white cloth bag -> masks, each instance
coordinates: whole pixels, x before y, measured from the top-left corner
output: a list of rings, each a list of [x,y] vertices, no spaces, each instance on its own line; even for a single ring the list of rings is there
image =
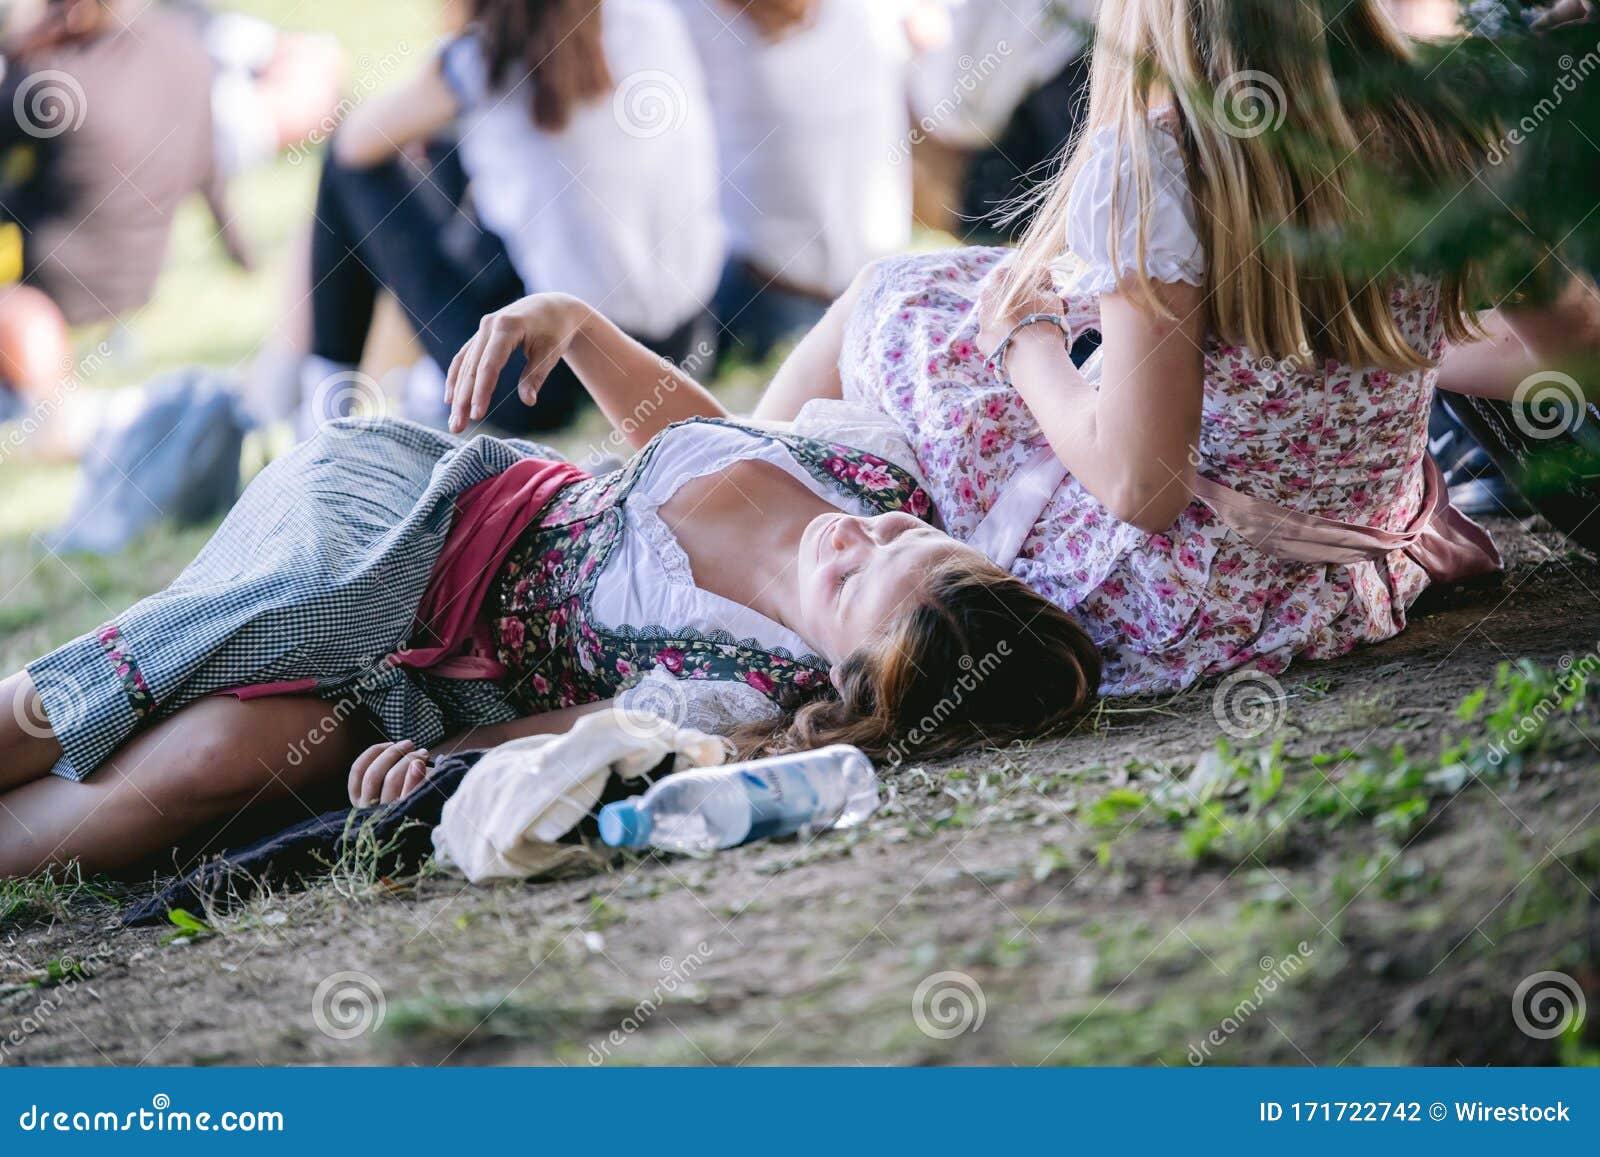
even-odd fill
[[[533,736],[506,743],[485,754],[468,772],[443,809],[441,821],[432,834],[436,855],[475,883],[498,879],[520,879],[549,870],[576,856],[588,855],[583,849],[557,843],[593,809],[613,772],[627,780],[638,779],[671,754],[677,757],[676,769],[721,765],[731,754],[726,739],[676,726],[659,717],[629,710],[604,710],[583,717],[566,734]]]

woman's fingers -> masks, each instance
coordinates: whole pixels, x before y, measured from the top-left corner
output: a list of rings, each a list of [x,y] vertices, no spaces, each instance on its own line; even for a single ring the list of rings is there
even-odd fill
[[[465,429],[471,414],[474,387],[478,365],[482,359],[490,328],[493,322],[493,314],[482,319],[479,331],[463,350],[463,359],[459,369],[453,400],[450,428],[453,432],[460,433]]]
[[[514,324],[507,319],[499,319],[492,324],[482,354],[475,368],[472,395],[471,417],[474,421],[481,420],[487,415],[500,374],[519,344]]]
[[[362,787],[366,770],[378,756],[393,746],[392,742],[384,741],[371,746],[360,754],[352,764],[347,781],[347,793],[352,804],[360,805],[362,796]]]
[[[371,806],[380,801],[385,780],[391,770],[413,751],[414,745],[411,741],[405,740],[390,745],[373,759],[364,770],[357,801],[358,806]]]
[[[378,803],[390,804],[404,797],[420,780],[421,775],[425,773],[425,752],[415,752],[406,757],[389,770],[380,791]]]
[[[417,758],[410,762],[401,793],[403,797],[409,796],[424,784],[428,775],[428,766],[425,758]]]
[[[447,371],[444,396],[445,403],[448,408],[452,405],[459,380],[459,373],[468,348],[472,344],[469,339],[454,356]]]

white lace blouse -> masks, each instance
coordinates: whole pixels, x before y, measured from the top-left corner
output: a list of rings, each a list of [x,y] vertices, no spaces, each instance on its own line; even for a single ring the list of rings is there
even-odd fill
[[[1115,292],[1119,279],[1138,270],[1137,229],[1139,198],[1130,149],[1119,149],[1115,130],[1107,127],[1092,137],[1090,158],[1074,183],[1068,206],[1066,230],[1067,249],[1086,266],[1069,286],[1072,292],[1098,294]],[[1169,128],[1154,122],[1150,136],[1151,201],[1144,268],[1153,281],[1204,284],[1205,254],[1196,226],[1196,211],[1179,142]],[[1112,237],[1117,238],[1113,261]]]
[[[828,487],[797,461],[780,441],[738,428],[711,424],[692,424],[671,429],[625,503],[625,519],[621,536],[597,579],[591,602],[596,621],[606,627],[664,624],[708,633],[722,631],[761,647],[816,661],[815,651],[801,637],[766,616],[696,585],[688,557],[658,512],[683,485],[741,461],[760,460],[783,470],[825,501],[851,514],[870,514],[874,512],[848,494]],[[775,718],[778,709],[767,697],[741,681],[681,680],[658,668],[618,697],[623,708],[662,714],[678,724],[721,734],[740,724]]]

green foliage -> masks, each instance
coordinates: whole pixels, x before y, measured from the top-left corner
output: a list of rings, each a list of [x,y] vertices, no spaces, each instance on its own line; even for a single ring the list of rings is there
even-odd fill
[[[1592,659],[1588,657],[1555,672],[1525,661],[1500,664],[1492,682],[1465,696],[1452,714],[1457,722],[1476,725],[1474,732],[1442,741],[1435,752],[1412,752],[1403,744],[1306,755],[1288,754],[1281,739],[1269,745],[1237,748],[1225,739],[1199,759],[1185,779],[1169,779],[1150,795],[1130,788],[1113,789],[1087,808],[1085,815],[1091,827],[1126,826],[1141,819],[1180,829],[1183,853],[1194,862],[1228,865],[1281,858],[1317,839],[1361,822],[1370,823],[1381,838],[1379,858],[1390,858],[1427,824],[1435,803],[1482,781],[1515,782],[1531,758],[1589,745],[1583,726],[1595,696]],[[1110,862],[1110,845],[1100,846],[1101,863]]]

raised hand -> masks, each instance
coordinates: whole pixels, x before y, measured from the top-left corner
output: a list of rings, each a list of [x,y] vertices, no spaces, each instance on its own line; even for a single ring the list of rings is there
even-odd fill
[[[470,422],[486,417],[499,376],[514,351],[521,349],[528,362],[518,381],[518,395],[525,404],[532,406],[543,383],[570,346],[592,312],[586,304],[568,294],[532,294],[483,318],[477,333],[454,357],[447,375],[445,399],[451,410],[449,429],[460,434]]]

